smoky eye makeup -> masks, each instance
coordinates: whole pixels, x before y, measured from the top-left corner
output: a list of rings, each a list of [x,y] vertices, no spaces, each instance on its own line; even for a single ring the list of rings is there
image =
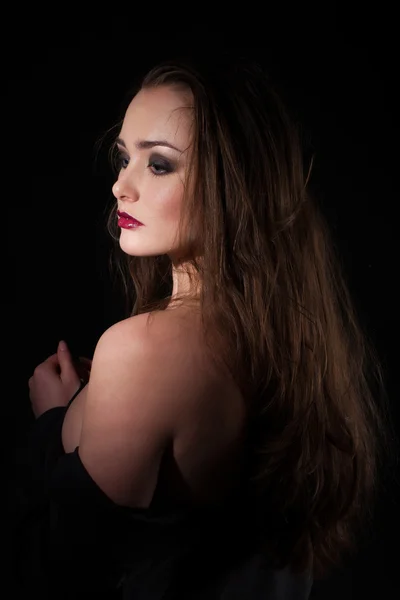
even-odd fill
[[[146,167],[149,169],[150,173],[156,176],[162,176],[174,172],[177,168],[177,163],[173,160],[153,151],[147,160]],[[116,170],[118,172],[127,168],[130,160],[129,156],[125,149],[115,145],[113,159],[113,163]]]
[[[162,175],[163,174],[167,174],[172,172],[176,170],[176,165],[173,161],[153,152],[148,159],[148,166],[154,174]]]

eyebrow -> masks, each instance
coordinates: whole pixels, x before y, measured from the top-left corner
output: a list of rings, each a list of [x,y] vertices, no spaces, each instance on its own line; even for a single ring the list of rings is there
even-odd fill
[[[135,142],[135,147],[139,150],[148,149],[152,148],[156,146],[164,146],[175,150],[179,152],[183,152],[182,151],[165,140],[139,140]],[[122,138],[118,137],[115,141],[115,143],[127,148],[126,144]]]

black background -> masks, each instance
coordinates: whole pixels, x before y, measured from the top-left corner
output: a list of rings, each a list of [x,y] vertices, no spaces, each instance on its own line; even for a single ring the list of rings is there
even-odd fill
[[[32,419],[27,383],[35,367],[56,350],[59,339],[65,339],[76,354],[92,356],[99,335],[122,316],[122,301],[111,282],[108,260],[111,245],[105,229],[105,210],[110,200],[113,177],[104,149],[97,156],[97,140],[117,121],[125,94],[135,74],[158,61],[183,51],[200,51],[213,56],[232,48],[257,56],[266,66],[296,119],[300,120],[315,160],[311,184],[331,222],[356,305],[384,363],[394,419],[398,425],[398,306],[398,186],[399,142],[397,42],[393,25],[395,16],[380,6],[367,15],[355,8],[351,16],[337,13],[332,6],[322,14],[299,15],[288,23],[288,16],[270,17],[261,31],[248,27],[235,31],[188,30],[175,23],[158,33],[146,26],[148,18],[127,19],[123,13],[102,23],[56,20],[45,26],[38,15],[12,24],[2,51],[6,103],[3,112],[3,201],[7,230],[4,266],[5,284],[2,297],[5,364],[3,413],[11,449],[21,441]],[[362,598],[366,594],[387,599],[400,589],[397,582],[398,496],[396,491],[381,497],[374,541],[347,568],[339,570],[329,581],[315,586],[315,598]],[[149,7],[147,17],[161,12]]]

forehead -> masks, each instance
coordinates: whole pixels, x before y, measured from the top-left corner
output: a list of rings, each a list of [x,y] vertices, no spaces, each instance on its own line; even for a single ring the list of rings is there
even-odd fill
[[[126,112],[120,134],[127,144],[133,138],[157,139],[161,137],[178,145],[189,141],[193,112],[190,94],[167,87],[154,88],[141,90],[132,100]]]

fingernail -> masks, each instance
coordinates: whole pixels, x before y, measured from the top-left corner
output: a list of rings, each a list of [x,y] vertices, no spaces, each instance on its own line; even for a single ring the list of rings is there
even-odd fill
[[[63,351],[67,350],[67,346],[65,342],[62,339],[59,343],[59,348],[62,352]]]

